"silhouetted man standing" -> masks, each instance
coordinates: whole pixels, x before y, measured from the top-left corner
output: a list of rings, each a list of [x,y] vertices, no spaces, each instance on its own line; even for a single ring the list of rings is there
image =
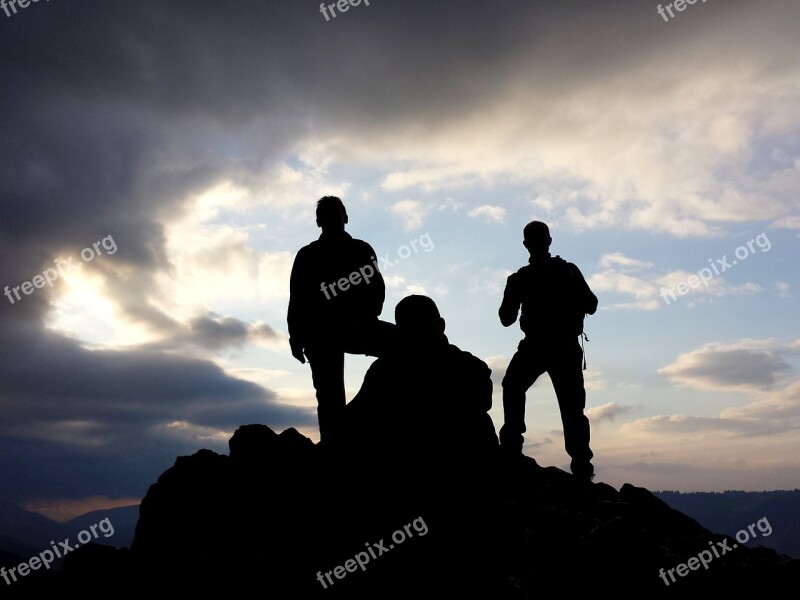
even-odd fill
[[[583,333],[584,315],[595,313],[599,301],[590,289],[578,267],[549,252],[552,240],[546,223],[533,221],[524,228],[524,245],[530,253],[529,264],[508,277],[499,316],[504,327],[514,324],[521,306],[520,326],[525,335],[509,364],[502,383],[503,389],[504,423],[500,433],[501,447],[513,454],[521,453],[525,427],[525,408],[526,392],[544,371],[550,375],[558,400],[564,432],[566,452],[571,456],[571,473],[589,482],[595,473],[591,460],[589,421],[583,413],[586,399],[582,367],[583,352],[578,339]]]
[[[297,253],[291,273],[290,298],[287,316],[291,350],[294,357],[303,364],[308,357],[318,404],[318,416],[321,441],[326,445],[339,445],[343,415],[346,404],[344,381],[344,353],[379,356],[391,345],[395,325],[379,320],[385,296],[385,284],[377,265],[376,253],[368,243],[354,238],[344,230],[349,218],[344,205],[339,197],[325,196],[317,202],[316,223],[322,230],[319,239],[304,247]]]

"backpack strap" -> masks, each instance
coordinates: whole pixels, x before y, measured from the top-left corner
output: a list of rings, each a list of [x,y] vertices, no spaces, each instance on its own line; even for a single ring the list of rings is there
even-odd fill
[[[582,332],[580,335],[581,345],[583,356],[583,370],[587,370],[586,354],[585,350],[584,341],[590,341],[586,333]]]

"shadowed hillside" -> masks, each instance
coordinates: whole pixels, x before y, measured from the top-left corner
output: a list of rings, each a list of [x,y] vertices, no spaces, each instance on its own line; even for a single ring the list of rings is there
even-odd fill
[[[64,576],[51,583],[59,588],[102,589],[104,584],[143,592],[153,586],[176,586],[187,592],[255,589],[262,598],[406,598],[416,593],[449,599],[459,597],[533,599],[545,591],[574,592],[590,589],[663,595],[700,591],[774,590],[800,579],[800,563],[766,548],[733,547],[737,541],[711,532],[643,489],[626,483],[619,491],[603,483],[581,484],[574,476],[554,467],[542,468],[532,459],[489,456],[470,464],[460,463],[458,454],[420,463],[386,466],[380,447],[366,453],[344,452],[332,455],[291,428],[278,435],[264,425],[241,426],[231,439],[229,456],[205,450],[180,458],[151,486],[143,503],[131,551],[88,545],[67,557]],[[707,559],[681,576],[675,568],[695,557]],[[21,583],[33,589],[38,583],[33,579]]]
[[[761,518],[766,518],[770,525],[770,533],[758,532],[756,539],[746,542],[748,546],[760,542],[794,558],[800,558],[800,490],[793,490],[750,492],[740,491],[684,493],[665,491],[655,494],[674,508],[691,516],[708,528],[733,536]]]

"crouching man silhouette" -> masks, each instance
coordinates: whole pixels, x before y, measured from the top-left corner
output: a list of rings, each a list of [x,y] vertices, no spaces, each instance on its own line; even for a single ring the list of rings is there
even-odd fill
[[[492,533],[497,529],[494,517],[503,507],[496,502],[498,439],[490,414],[493,387],[490,367],[481,359],[451,343],[445,333],[445,322],[432,298],[417,294],[403,298],[395,308],[398,342],[393,350],[375,360],[367,371],[361,389],[346,408],[348,457],[344,464],[358,467],[344,469],[343,476],[356,479],[354,489],[366,485],[367,494],[353,494],[353,506],[362,521],[365,514],[380,515],[368,531],[380,531],[386,523],[401,522],[405,515],[423,514],[432,531],[420,547],[419,562],[407,570],[415,575],[401,574],[396,585],[405,585],[406,581],[429,581],[442,572],[483,573],[499,553],[494,549],[503,542]],[[447,577],[446,589],[431,588],[432,597],[492,597],[479,588],[475,576],[456,582]],[[397,597],[416,594],[421,588],[417,582]],[[370,597],[386,597],[381,593]]]
[[[347,407],[348,421],[354,442],[373,453],[384,447],[391,453],[393,447],[403,459],[415,457],[427,463],[441,457],[449,461],[454,450],[467,460],[491,456],[498,446],[497,435],[489,413],[492,403],[491,370],[484,361],[450,343],[445,333],[445,322],[432,298],[421,295],[412,295],[400,300],[395,309],[398,341],[393,350],[375,361],[367,371],[361,389]]]

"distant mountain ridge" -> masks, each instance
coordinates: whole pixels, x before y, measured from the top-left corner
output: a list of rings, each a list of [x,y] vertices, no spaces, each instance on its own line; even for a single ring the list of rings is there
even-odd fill
[[[63,523],[55,521],[42,515],[27,510],[12,502],[0,501],[0,554],[13,556],[12,560],[0,558],[0,563],[4,566],[13,566],[20,561],[14,562],[18,558],[23,560],[51,547],[51,541],[59,542],[68,538],[73,543],[79,533],[107,517],[115,530],[112,536],[107,537],[99,531],[95,542],[116,548],[130,547],[133,541],[135,529],[139,516],[139,505],[90,512]]]

